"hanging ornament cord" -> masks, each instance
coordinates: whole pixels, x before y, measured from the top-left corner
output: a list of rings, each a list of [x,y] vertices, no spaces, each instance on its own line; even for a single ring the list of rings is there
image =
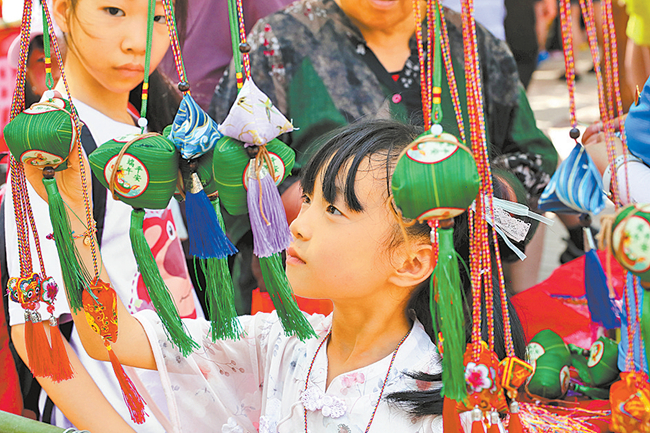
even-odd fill
[[[178,86],[180,91],[184,93],[189,93],[189,82],[187,78],[181,51],[180,46],[177,27],[175,17],[174,7],[171,0],[163,0],[163,4],[168,32],[171,43],[173,56],[175,65],[179,78],[179,82]]]
[[[39,295],[32,300],[31,308],[25,310],[25,344],[30,368],[35,376],[49,377],[56,382],[69,379],[74,375],[54,315],[54,298],[56,294],[56,286],[40,284],[47,279],[38,232],[36,227],[30,202],[26,179],[23,165],[11,156],[10,161],[11,186],[17,232],[20,270],[19,282],[25,278],[35,278],[32,269],[31,249],[29,231],[31,227],[41,273],[37,278]],[[26,65],[29,48],[29,36],[31,29],[32,1],[28,0],[24,2],[20,39],[20,49],[16,85],[13,96],[10,114],[11,121],[25,108]],[[41,301],[47,302],[47,310],[50,315],[50,330],[51,348],[46,336],[41,317],[37,310]],[[46,84],[50,90],[52,86],[51,63],[48,44],[46,51]],[[22,285],[18,284],[17,291],[21,305],[25,306],[23,296]],[[48,40],[47,29],[44,29],[44,37]],[[48,289],[47,294],[42,293],[44,288]]]
[[[494,352],[494,308],[493,269],[492,256],[496,262],[506,357],[511,358],[515,357],[504,277],[496,231],[492,229],[492,237],[489,233],[487,221],[494,221],[493,188],[486,132],[481,71],[479,63],[479,54],[474,15],[473,0],[461,0],[462,31],[464,51],[468,114],[469,120],[469,140],[476,162],[480,179],[479,193],[476,199],[475,214],[470,210],[470,268],[472,288],[472,361],[479,362],[482,337],[482,296],[485,301],[485,309],[489,350]],[[509,393],[513,401],[510,408],[511,433],[522,431],[515,389]],[[475,406],[472,431],[478,428],[483,431],[481,410]]]
[[[90,189],[87,180],[87,170],[84,151],[81,143],[80,134],[75,134],[76,143],[85,215],[86,235],[91,251],[93,266],[93,274],[95,278],[99,278],[100,271],[99,266],[99,251],[95,234],[95,223],[92,212],[92,201],[89,193]],[[62,269],[65,278],[66,273],[73,273],[76,280],[76,285],[68,287],[69,280],[65,281],[67,294],[73,296],[68,298],[74,312],[82,310],[81,294],[84,289],[92,296],[89,286],[91,279],[87,271],[80,261],[76,246],[73,242],[72,247],[77,260],[72,262],[74,269]],[[61,78],[67,95],[71,95],[63,67],[63,59],[56,37],[51,37],[55,34],[50,12],[46,2],[42,2],[44,14],[51,42],[51,46],[54,50],[61,72]],[[69,96],[70,111],[76,131],[81,131],[83,124],[79,118],[71,98]],[[53,190],[57,185],[53,182]],[[47,189],[46,179],[43,179]],[[69,231],[67,238],[71,238]]]
[[[161,275],[143,231],[143,223],[145,216],[145,210],[138,208],[134,208],[131,213],[130,236],[133,251],[142,277],[154,307],[162,323],[169,340],[186,356],[199,347],[197,343],[190,337],[179,315],[171,295]],[[122,158],[128,148],[139,139],[145,139],[150,133],[145,133],[148,122],[146,118],[149,87],[149,77],[155,6],[155,0],[148,0],[148,11],[146,49],[141,101],[140,117],[137,124],[141,127],[141,136],[126,143],[120,152],[115,162],[115,167],[119,167]],[[112,192],[115,184],[117,170],[114,170],[109,185]]]
[[[490,240],[487,224],[487,219],[494,220],[492,175],[489,161],[485,122],[481,73],[473,5],[473,0],[463,0],[462,5],[462,26],[464,45],[466,70],[466,81],[468,97],[468,111],[470,122],[470,137],[471,147],[477,164],[481,182],[480,192],[476,202],[476,214],[473,219],[473,231],[470,236],[474,243],[471,256],[474,262],[470,261],[473,281],[473,303],[480,306],[480,288],[474,288],[474,284],[484,287],[489,340],[488,345],[490,350],[494,350],[494,329],[492,275],[492,259],[489,244],[493,245],[498,278],[501,308],[503,320],[506,355],[511,358],[515,356],[507,304],[505,285],[497,235],[494,229]],[[474,308],[472,340],[474,351],[474,359],[478,360],[481,336],[480,308]]]
[[[239,339],[242,329],[234,305],[234,288],[228,264],[227,257],[210,257],[199,261],[199,265],[206,277],[205,292],[211,324],[211,338],[213,342],[219,339]],[[178,39],[178,34],[173,5],[170,0],[163,0],[168,31],[171,42],[174,61],[179,78],[178,89],[186,94],[190,94],[190,86],[186,73]],[[219,201],[218,192],[213,197],[209,197],[209,205],[214,211],[222,239],[226,242],[225,227]],[[228,240],[228,245],[220,249],[230,254],[236,253],[236,249]],[[192,176],[197,175],[195,171]]]
[[[148,11],[146,44],[146,48],[144,68],[144,78],[142,86],[140,117],[138,120],[138,125],[141,129],[141,134],[145,133],[148,122],[146,118],[148,102],[149,86],[150,73],[151,53],[153,30],[153,26],[154,22],[153,19],[155,7],[155,1],[149,0],[148,5]]]
[[[422,91],[422,106],[425,129],[429,130],[433,124],[440,124],[442,120],[442,101],[441,97],[442,89],[443,51],[449,52],[447,38],[441,34],[446,32],[446,26],[443,30],[442,23],[444,17],[441,5],[438,0],[427,0],[427,46],[425,51],[423,39],[423,33],[422,18],[418,0],[414,0],[413,5],[416,28],[416,39],[418,50],[418,56],[420,68],[420,80]],[[445,67],[449,78],[453,80],[454,88],[456,83],[453,77],[453,65],[445,59]],[[454,104],[456,110],[460,115],[460,105]],[[464,137],[460,138],[464,141]]]
[[[611,69],[611,79],[612,87],[608,85],[608,89],[613,92],[613,102],[611,102],[611,118],[612,123],[616,117],[620,118],[623,114],[623,106],[620,87],[620,79],[618,63],[618,45],[616,36],[615,25],[613,14],[612,0],[603,0],[602,5],[605,22],[604,27],[604,41],[606,58],[611,60],[611,62],[606,60],[607,67]],[[620,122],[620,135],[622,143],[625,166],[625,190],[621,192],[618,188],[618,184],[616,184],[616,194],[625,194],[628,204],[630,201],[627,162],[627,139],[625,131],[625,122]],[[615,153],[615,147],[613,146],[612,152]],[[608,157],[610,152],[608,148]]]
[[[275,181],[274,167],[265,145],[261,145],[257,149],[255,156],[251,158],[254,176],[249,179],[247,194],[247,203],[254,241],[254,254],[259,258],[263,279],[286,335],[294,335],[302,341],[316,336],[312,327],[298,307],[283,266],[281,252],[288,247],[291,237],[279,193]],[[236,75],[237,87],[241,89],[245,80],[250,78],[249,52],[251,48],[246,39],[242,4],[241,0],[228,0],[231,36]]]
[[[580,0],[580,4],[597,80],[599,107],[600,116],[604,126],[605,137],[609,163],[613,164],[616,157],[616,152],[614,136],[614,114],[622,115],[622,105],[620,93],[620,85],[618,71],[618,64],[617,45],[611,8],[611,0],[603,2],[603,15],[606,22],[603,26],[603,33],[606,73],[606,83],[603,79],[597,36],[593,0]],[[621,204],[618,182],[618,176],[614,175],[611,180],[612,199],[617,209]],[[627,162],[627,146],[623,127],[621,131],[621,138],[623,145],[624,162]],[[626,187],[626,193],[629,203],[629,188]],[[627,164],[625,164],[625,176],[627,181]]]
[[[647,354],[645,348],[645,336],[642,331],[641,324],[641,317],[644,312],[640,302],[640,295],[642,289],[639,277],[632,276],[633,284],[624,291],[624,298],[623,300],[628,320],[627,335],[628,346],[626,354],[626,371],[633,371],[642,372],[647,361]],[[639,343],[639,367],[638,369],[634,359],[634,347],[637,340]],[[635,307],[634,315],[632,315],[631,307],[632,303]],[[644,299],[648,296],[648,292],[645,292]]]
[[[241,0],[228,0],[228,5],[230,29],[236,77],[237,88],[241,89],[245,80],[250,77],[250,65],[249,56],[250,46],[247,41],[244,24],[242,2]]]

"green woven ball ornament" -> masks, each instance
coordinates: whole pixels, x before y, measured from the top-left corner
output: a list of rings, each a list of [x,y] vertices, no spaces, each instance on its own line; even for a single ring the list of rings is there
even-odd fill
[[[53,98],[52,100],[36,103],[16,116],[4,129],[5,140],[12,155],[16,160],[41,168],[48,166],[53,167],[58,171],[66,168],[68,156],[76,139],[76,132],[69,102],[60,98]]]
[[[640,320],[642,335],[645,342],[650,342],[650,204],[631,204],[619,210],[612,225],[610,245],[616,260],[626,269],[640,278],[644,293],[641,309]],[[646,356],[650,355],[650,344],[645,343]]]
[[[551,399],[557,399],[563,397],[568,390],[570,381],[570,373],[569,366],[561,355],[554,353],[545,353],[536,360],[535,371],[526,386],[526,391],[533,396]]]
[[[179,154],[173,143],[168,139],[155,133],[131,134],[111,140],[101,145],[89,155],[90,165],[96,178],[112,192],[114,198],[132,206],[130,233],[132,249],[140,272],[155,309],[171,342],[186,356],[199,346],[192,340],[181,320],[170,293],[162,277],[143,232],[144,208],[153,209],[163,209],[167,207],[177,185],[179,165]]]
[[[179,161],[179,153],[172,142],[159,134],[150,133],[145,135],[131,134],[111,140],[100,146],[90,154],[89,159],[90,165],[95,175],[103,185],[113,192],[114,197],[136,208],[159,209],[166,209],[177,185]],[[113,173],[117,164],[117,172]]]
[[[232,215],[242,215],[248,213],[246,188],[245,183],[248,179],[247,173],[251,166],[251,157],[244,147],[244,143],[225,135],[217,143],[214,150],[212,169],[222,204],[228,213]],[[295,160],[295,151],[278,139],[274,139],[265,144],[274,166],[275,181],[277,186],[291,173]]]
[[[590,369],[592,380],[591,385],[599,387],[610,384],[618,379],[620,371],[617,366],[618,354],[618,344],[610,339],[602,336],[592,344],[589,352],[589,356],[587,360],[587,365]]]
[[[430,280],[430,308],[435,334],[442,336],[443,355],[443,386],[441,393],[444,397],[461,402],[467,397],[463,358],[466,345],[462,293],[459,266],[460,255],[454,250],[453,235],[454,217],[466,211],[479,193],[479,174],[471,152],[453,136],[442,132],[438,125],[439,131],[435,134],[428,132],[420,136],[401,153],[392,178],[391,187],[395,205],[404,217],[422,222],[428,222],[432,229],[431,237],[432,243],[438,242],[438,260]],[[436,233],[433,228],[435,219],[441,221]]]
[[[473,156],[467,148],[461,145],[453,135],[443,133],[436,137],[431,134],[423,134],[404,151],[397,164],[392,181],[392,191],[394,198],[404,217],[417,220],[421,222],[433,219],[443,219],[452,218],[466,211],[478,194],[479,188],[479,175]]]
[[[614,255],[618,262],[625,268],[640,278],[644,283],[650,283],[650,204],[631,204],[618,211],[612,227],[612,238],[610,244]]]
[[[527,362],[534,364],[535,360],[545,353],[552,353],[562,357],[564,363],[569,364],[571,363],[571,355],[567,346],[561,337],[553,331],[547,329],[539,332],[533,337],[527,346],[526,351]]]

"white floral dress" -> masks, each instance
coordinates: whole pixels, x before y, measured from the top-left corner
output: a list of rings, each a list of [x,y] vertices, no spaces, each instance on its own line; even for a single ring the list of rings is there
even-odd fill
[[[326,337],[331,326],[331,316],[314,315],[308,317],[318,336],[303,343],[295,337],[286,337],[275,313],[240,317],[245,335],[240,341],[225,340],[214,343],[209,339],[209,322],[201,320],[186,320],[187,327],[201,348],[185,359],[169,341],[155,313],[145,310],[136,314],[148,334],[167,399],[170,425],[174,432],[213,432],[234,433],[255,432],[268,433],[305,432],[304,410],[306,406],[309,432],[355,433],[364,432],[374,409],[393,354],[375,363],[334,378],[326,391],[327,365],[326,350],[319,350],[310,376],[308,392],[303,396],[308,370],[320,343]],[[429,384],[415,381],[404,373],[422,371],[434,374],[441,371],[439,354],[421,324],[416,321],[410,334],[399,349],[387,380],[384,396],[393,392],[426,388]],[[414,420],[403,410],[384,401],[379,404],[370,432],[442,432],[442,416],[428,416]],[[468,413],[461,417],[466,431],[470,430]]]

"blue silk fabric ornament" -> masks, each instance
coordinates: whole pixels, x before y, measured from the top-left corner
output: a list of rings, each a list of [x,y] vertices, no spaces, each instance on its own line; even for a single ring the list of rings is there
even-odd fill
[[[564,213],[589,213],[598,214],[605,208],[605,195],[603,191],[602,180],[597,168],[580,143],[576,143],[576,145],[567,158],[561,163],[540,197],[538,204],[540,210]]]
[[[650,165],[650,79],[647,80],[636,104],[632,104],[625,122],[625,129],[627,137],[627,143],[629,151],[635,156],[641,159],[646,165]]]
[[[188,92],[183,97],[180,106],[176,115],[168,138],[173,141],[184,159],[193,159],[205,154],[215,147],[216,143],[222,136],[218,129],[218,125],[194,100]]]
[[[186,212],[190,254],[196,257],[204,259],[212,258],[222,259],[237,252],[234,246],[227,237],[221,228],[216,210],[203,188],[203,182],[208,182],[212,179],[201,179],[197,173],[198,159],[203,155],[213,149],[217,142],[222,136],[218,130],[218,125],[198,105],[189,94],[185,94],[172,124],[164,132],[180,152],[183,159],[190,161],[191,173],[185,187]]]

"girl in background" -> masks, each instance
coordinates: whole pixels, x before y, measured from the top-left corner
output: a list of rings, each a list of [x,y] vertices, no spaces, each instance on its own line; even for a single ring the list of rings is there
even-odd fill
[[[147,0],[53,0],[50,12],[63,33],[68,47],[64,69],[70,91],[68,96],[61,80],[55,88],[65,97],[71,97],[81,120],[86,124],[80,134],[87,152],[113,138],[141,131],[137,124],[138,108],[128,101],[138,102],[144,75],[148,4]],[[109,432],[132,432],[135,428],[125,406],[119,385],[109,364],[92,360],[81,348],[79,336],[74,329],[67,349],[75,374],[73,379],[57,383],[45,378],[37,379],[58,409],[53,415],[53,423],[59,426],[90,430],[94,433]],[[131,249],[129,231],[131,207],[112,199],[106,190],[94,189],[93,194],[98,239],[104,261],[104,267],[117,291],[132,313],[150,306],[148,297],[138,284],[139,274]],[[154,222],[145,233],[151,245],[162,241],[163,247],[156,258],[161,268],[167,263],[175,264],[172,268],[162,270],[183,317],[198,317],[192,288],[170,209],[149,214]],[[180,95],[161,74],[154,73],[150,79],[148,129],[159,132],[172,121],[180,100]],[[30,189],[30,198],[39,234],[46,269],[63,289],[63,282],[54,242],[45,237],[52,232],[47,204]],[[150,68],[154,71],[168,49],[169,41],[162,2],[156,2]],[[9,276],[19,276],[16,230],[12,200],[7,200],[5,217],[6,243]],[[24,316],[19,306],[12,303],[10,312],[13,340],[22,359],[27,361],[24,344]],[[139,375],[155,399],[161,385],[156,374]],[[137,425],[137,432],[163,432],[167,430],[150,415],[144,425]],[[56,314],[65,321],[70,312],[62,289],[56,303]],[[176,0],[176,7],[182,17],[186,0]],[[50,316],[43,310],[40,315],[45,318]]]

